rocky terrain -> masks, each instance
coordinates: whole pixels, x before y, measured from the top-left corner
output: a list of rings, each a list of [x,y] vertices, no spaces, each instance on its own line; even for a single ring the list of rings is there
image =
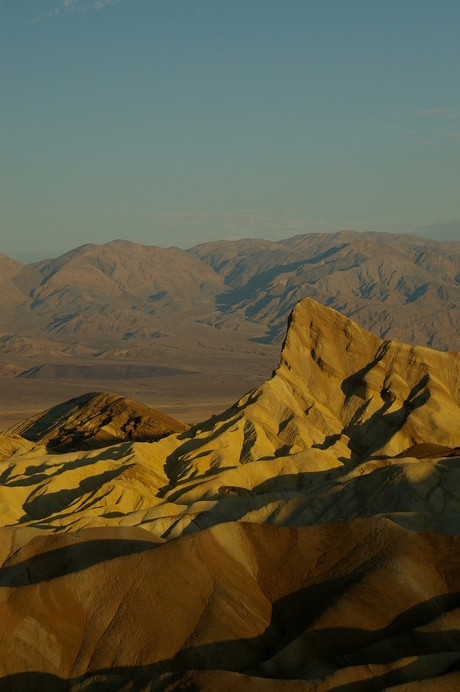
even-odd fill
[[[47,438],[74,425],[84,406],[42,415],[43,438],[7,433],[0,436],[1,507],[0,612],[5,623],[0,650],[0,689],[207,690],[301,690],[307,692],[457,690],[460,684],[460,354],[381,339],[336,311],[307,298],[295,307],[273,378],[248,393],[222,414],[155,442],[127,441],[100,449],[58,453]],[[88,398],[83,418],[97,417],[101,401]],[[29,421],[20,430],[24,433],[36,423]]]
[[[40,379],[48,383],[49,406],[63,400],[59,383],[67,383],[66,399],[90,390],[121,391],[116,382],[124,382],[122,393],[156,408],[167,408],[179,400],[175,392],[181,392],[183,407],[170,412],[180,417],[196,400],[198,390],[208,411],[226,405],[266,379],[275,366],[290,311],[299,300],[307,296],[342,313],[383,339],[399,339],[414,345],[427,345],[436,349],[460,351],[460,243],[435,241],[404,235],[345,231],[333,234],[308,234],[276,242],[253,240],[208,243],[186,250],[152,247],[117,240],[102,246],[86,245],[58,257],[26,266],[0,255],[2,301],[0,307],[0,376],[3,381],[0,416],[23,400],[27,391],[31,410],[39,411],[40,401],[33,384],[23,380]],[[188,417],[193,423],[200,419],[193,413]]]
[[[406,235],[345,231],[335,234],[306,234],[275,243],[250,240],[208,243],[188,251],[214,268],[232,290],[229,296],[219,296],[219,305],[224,317],[222,324],[235,325],[239,320],[246,319],[265,328],[265,340],[280,341],[284,335],[286,318],[298,300],[308,296],[343,313],[382,338],[399,339],[412,344],[426,345],[443,350],[460,350],[460,244],[456,242],[438,242]]]
[[[58,452],[102,448],[124,441],[156,441],[171,434],[186,431],[187,426],[160,412],[121,396],[105,393],[90,393],[61,404],[22,422],[6,431],[5,435],[19,435],[24,439],[43,444],[50,450]]]
[[[126,241],[114,241],[102,246],[84,245],[58,258],[26,266],[0,255],[2,282],[2,350],[4,354],[38,353],[46,347],[27,343],[39,336],[69,355],[94,355],[95,344],[113,337],[124,344],[113,354],[109,348],[104,355],[135,356],[150,339],[162,340],[178,330],[184,320],[204,335],[208,330],[199,329],[203,322],[217,328],[246,333],[250,337],[280,341],[284,334],[286,318],[299,299],[309,296],[342,312],[382,338],[399,338],[411,344],[427,345],[443,350],[460,350],[460,243],[447,241],[439,242],[406,235],[345,231],[333,234],[307,234],[276,242],[260,240],[220,241],[197,246],[188,250],[143,246]],[[78,346],[71,337],[78,336]]]
[[[1,662],[3,690],[63,690],[70,677],[70,690],[280,690],[308,692],[355,690],[455,690],[459,680],[460,651],[459,616],[459,537],[412,534],[386,520],[366,520],[300,528],[286,528],[254,523],[229,523],[160,545],[142,529],[112,533],[89,529],[69,534],[41,535],[35,531],[19,538],[17,529],[2,529],[2,552],[16,548],[0,570],[1,613],[8,626],[0,636],[0,650],[9,654]]]

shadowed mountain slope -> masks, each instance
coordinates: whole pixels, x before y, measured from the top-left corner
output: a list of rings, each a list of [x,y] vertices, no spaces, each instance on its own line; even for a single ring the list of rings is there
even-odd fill
[[[460,243],[434,241],[405,235],[343,231],[335,234],[308,234],[276,242],[261,240],[220,241],[197,246],[186,251],[175,248],[159,248],[118,240],[102,246],[86,245],[75,249],[58,258],[25,266],[1,256],[3,302],[0,308],[0,352],[4,355],[26,354],[40,356],[60,345],[60,356],[75,355],[74,342],[78,341],[81,356],[91,357],[103,350],[115,357],[133,357],[153,339],[156,348],[171,347],[168,338],[181,334],[183,340],[176,344],[176,366],[183,352],[191,352],[199,361],[200,349],[196,342],[226,344],[235,339],[235,349],[243,348],[235,333],[256,341],[280,343],[284,334],[286,319],[295,304],[304,297],[312,297],[352,318],[381,337],[400,339],[412,344],[428,345],[440,349],[460,350]],[[218,351],[206,355],[219,359]]]
[[[57,452],[62,452],[106,447],[126,440],[141,441],[156,441],[168,435],[185,431],[187,426],[158,411],[139,403],[115,394],[103,393],[90,393],[63,403],[33,417],[5,431],[5,435],[18,435],[32,442],[38,442]]]
[[[459,538],[411,533],[385,520],[367,520],[293,529],[242,523],[221,525],[155,548],[139,534],[130,539],[103,539],[103,530],[54,537],[20,529],[2,529],[3,555],[12,545],[16,546],[0,567],[0,615],[8,625],[0,634],[0,673],[4,690],[35,689],[46,681],[48,690],[66,690],[69,677],[71,689],[196,690],[221,689],[219,679],[234,689],[258,689],[262,680],[273,680],[273,688],[309,692],[382,690],[393,686],[452,677],[460,662],[458,615],[460,603]],[[210,670],[215,687],[201,683],[203,673],[186,672],[195,669]]]
[[[191,249],[189,253],[211,265],[233,291],[219,296],[218,304],[223,314],[218,324],[232,326],[244,319],[266,327],[266,341],[279,341],[284,334],[286,318],[296,303],[304,297],[312,297],[321,303],[333,307],[379,336],[442,349],[460,350],[460,242],[439,242],[406,235],[343,231],[335,234],[310,234],[298,236],[275,243],[257,240],[225,241],[204,244]]]

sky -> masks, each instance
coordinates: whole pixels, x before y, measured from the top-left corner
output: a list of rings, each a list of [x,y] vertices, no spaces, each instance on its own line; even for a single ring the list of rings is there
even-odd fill
[[[87,0],[0,0],[0,252],[24,261],[55,256],[84,243],[104,243],[119,238],[155,245],[189,247],[208,240],[260,237],[276,240],[300,233],[346,229],[404,232],[440,239],[460,240],[460,2],[456,0]]]

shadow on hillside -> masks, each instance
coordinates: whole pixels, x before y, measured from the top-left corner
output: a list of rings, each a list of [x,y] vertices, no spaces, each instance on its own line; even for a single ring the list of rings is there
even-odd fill
[[[248,340],[253,342],[258,343],[265,345],[269,345],[273,344],[277,342],[281,342],[281,337],[283,337],[286,331],[285,325],[279,326],[281,325],[269,325],[265,335],[260,337],[253,337]]]
[[[363,403],[356,411],[349,423],[344,427],[342,432],[350,438],[349,448],[362,460],[368,457],[376,450],[387,444],[402,426],[411,412],[425,404],[431,396],[428,388],[429,374],[424,375],[421,379],[412,389],[400,408],[395,411],[390,411],[394,401],[394,395],[388,390],[384,389],[379,393],[384,403],[380,409],[374,412],[368,419],[363,422],[362,418],[372,398],[368,393],[368,385],[365,380],[365,376],[384,356],[388,346],[388,342],[384,342],[375,360],[343,381],[341,388],[346,397],[345,404],[354,396],[363,399]]]
[[[234,308],[243,301],[252,298],[259,289],[263,288],[281,274],[294,271],[306,263],[304,259],[298,261],[273,267],[263,272],[258,273],[247,281],[241,288],[234,288],[231,292],[227,291],[216,296],[216,308],[224,314]]]
[[[125,669],[109,668],[93,672],[85,676],[68,680],[52,674],[39,672],[16,673],[0,679],[0,692],[219,692],[316,692],[316,680],[282,679],[264,678],[217,669],[192,669],[184,673],[158,674],[153,667],[146,666],[137,666]],[[406,663],[399,671],[393,671],[368,678],[328,687],[328,692],[380,692],[401,684],[416,684],[422,680],[431,683],[430,690],[454,691],[459,689],[460,681],[460,666],[457,661],[445,666],[445,670],[435,673],[422,675],[416,662]],[[415,692],[416,688],[412,686],[406,689]]]
[[[337,682],[331,681],[330,692],[376,692],[400,684],[419,681],[450,674],[449,680],[460,679],[460,643],[458,630],[418,632],[413,629],[434,620],[443,613],[459,605],[460,593],[433,597],[401,613],[386,627],[376,630],[345,626],[307,631],[316,614],[327,605],[327,598],[333,601],[338,585],[336,581],[320,585],[321,597],[316,587],[309,587],[288,595],[273,603],[274,620],[261,635],[248,639],[231,639],[183,649],[171,659],[155,661],[144,665],[117,666],[93,670],[82,676],[66,679],[49,673],[36,671],[15,673],[0,679],[0,691],[5,692],[53,692],[95,690],[110,692],[121,689],[136,692],[147,690],[174,692],[211,692],[220,681],[225,681],[225,673],[232,673],[229,685],[219,689],[241,689],[248,692],[266,689],[278,692],[285,690],[312,692],[319,679],[336,674]],[[370,668],[355,669],[356,678],[344,682],[339,670],[367,665],[370,661],[365,648],[380,643],[380,648],[375,646]],[[297,638],[296,655],[283,658],[276,655]],[[400,649],[393,650],[387,644],[387,640],[399,634]],[[401,660],[398,667],[391,670],[377,667]],[[241,685],[235,686],[240,680],[234,673],[243,674]],[[206,672],[213,674],[206,685]],[[417,657],[431,657],[421,661]],[[353,656],[351,665],[347,658]]]
[[[109,469],[97,475],[82,479],[76,488],[58,490],[54,492],[33,495],[24,503],[23,507],[25,514],[20,520],[22,523],[31,520],[39,520],[48,518],[57,512],[61,512],[64,510],[72,511],[72,505],[86,495],[89,495],[86,506],[98,500],[94,496],[94,491],[99,489],[106,483],[113,481],[135,465],[134,463],[123,465],[114,469]],[[85,504],[79,508],[80,511],[85,509]]]
[[[53,470],[48,461],[37,465],[31,463],[27,468],[18,470],[14,464],[6,468],[0,476],[0,485],[10,487],[24,487],[32,485],[37,485],[43,481],[47,481],[64,473],[73,470],[95,465],[101,461],[116,461],[121,460],[132,443],[128,441],[121,447],[122,443],[115,448],[104,448],[100,450],[93,450],[91,456],[87,455],[76,458],[61,457]]]
[[[426,467],[421,478],[406,478],[399,465],[382,460],[363,474],[356,473],[350,477],[351,468],[346,466],[324,470],[309,471],[270,477],[251,488],[223,484],[212,494],[208,492],[205,499],[217,503],[208,509],[192,514],[189,525],[183,526],[184,513],[180,513],[174,520],[163,537],[174,535],[175,526],[180,524],[180,535],[186,535],[230,521],[244,521],[252,513],[261,510],[265,523],[281,526],[298,527],[350,519],[367,519],[377,516],[385,516],[404,528],[415,531],[423,530],[448,535],[457,534],[459,525],[450,514],[439,515],[439,498],[443,496],[447,506],[460,501],[460,492],[455,483],[454,474],[460,463],[459,456],[434,462],[432,468]],[[191,489],[186,485],[174,491],[174,502],[181,504],[181,497]],[[284,505],[282,519],[278,517],[278,505],[282,492]],[[438,492],[426,497],[426,487],[439,488]],[[452,476],[443,476],[452,471]],[[267,509],[274,504],[267,515]]]
[[[141,552],[159,546],[154,540],[112,539],[104,539],[81,541],[59,547],[46,550],[47,542],[43,542],[45,552],[39,553],[16,564],[8,564],[8,560],[0,569],[0,587],[21,587],[46,582],[69,574],[83,571],[100,563],[112,560],[119,557]],[[59,540],[67,538],[55,534],[52,538]]]
[[[249,489],[245,487],[221,485],[214,494],[207,493],[207,501],[218,501],[217,505],[200,513],[194,523],[196,528],[184,529],[185,534],[197,529],[201,530],[225,521],[239,521],[249,512],[259,509],[278,499],[282,492],[284,501],[304,499],[305,509],[310,509],[312,518],[306,525],[304,516],[301,523],[287,524],[293,526],[303,526],[315,523],[350,518],[360,518],[393,512],[416,511],[417,495],[407,494],[409,487],[409,480],[402,485],[406,492],[402,494],[395,492],[395,483],[401,482],[401,473],[400,466],[396,464],[389,464],[384,460],[365,474],[359,474],[349,477],[353,470],[348,465],[322,470],[304,471],[293,474],[274,475]],[[182,496],[194,486],[185,484],[175,490],[167,499],[180,504]],[[442,470],[456,469],[458,465],[457,458],[441,460]],[[436,484],[438,480],[435,468],[419,482]],[[375,500],[369,503],[369,479],[372,473],[375,479],[374,484]],[[420,498],[419,511],[426,513],[430,510],[430,503]],[[205,481],[213,476],[210,472],[192,479],[196,481]],[[356,506],[356,517],[349,503],[353,498]],[[335,487],[333,498],[328,497],[327,491]],[[407,501],[409,496],[413,504],[409,508]],[[367,504],[369,514],[362,513]],[[416,480],[410,482],[416,487]],[[294,507],[297,515],[299,507]],[[341,508],[345,511],[342,517]],[[272,521],[265,519],[266,524]],[[329,507],[334,514],[330,514]]]

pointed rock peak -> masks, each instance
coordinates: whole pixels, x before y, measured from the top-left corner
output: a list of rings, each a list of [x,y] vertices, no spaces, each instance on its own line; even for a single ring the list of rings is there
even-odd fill
[[[280,356],[280,368],[284,365],[290,370],[294,370],[298,375],[303,372],[307,361],[313,360],[321,371],[333,376],[347,376],[366,363],[369,363],[369,358],[384,348],[387,343],[361,327],[357,323],[331,308],[326,307],[307,297],[298,303],[290,315],[287,332]]]
[[[374,453],[398,454],[412,445],[427,442],[455,447],[460,444],[460,354],[440,352],[424,347],[413,347],[398,341],[384,341],[336,311],[307,298],[299,302],[291,313],[278,367],[256,405],[263,406],[263,397],[277,397],[288,405],[279,428],[287,431],[294,427],[288,419],[295,415],[297,442],[302,437],[308,447],[308,432],[315,446],[325,449],[339,441],[346,444],[355,460],[363,459]]]

